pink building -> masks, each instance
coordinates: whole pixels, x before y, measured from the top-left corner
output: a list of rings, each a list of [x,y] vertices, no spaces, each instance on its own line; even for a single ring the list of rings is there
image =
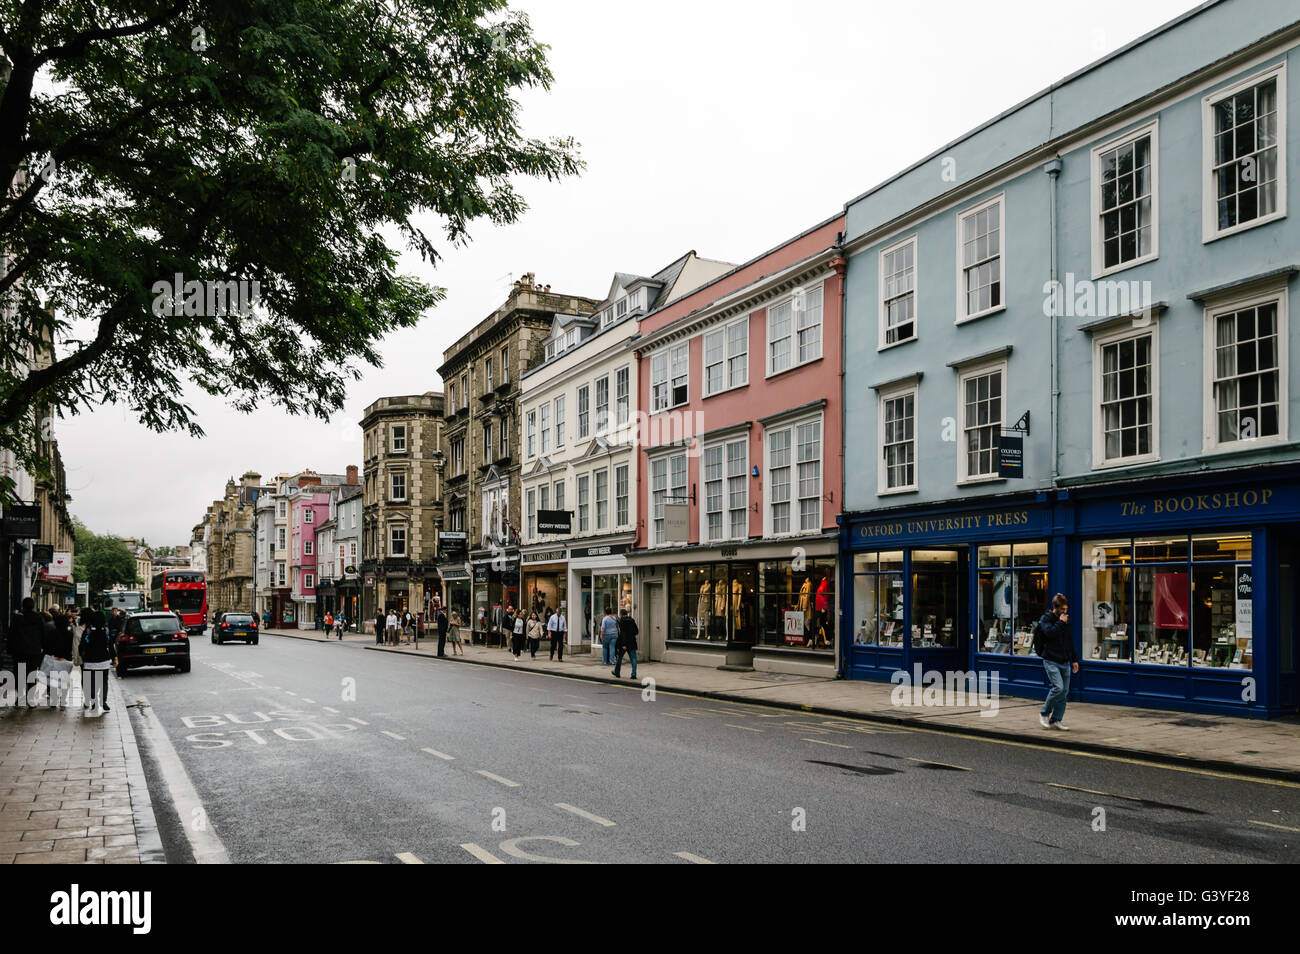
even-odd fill
[[[638,570],[642,642],[651,659],[825,675],[834,674],[838,634],[838,527],[842,495],[841,327],[845,260],[837,244],[845,220],[842,215],[823,222],[641,320],[637,349],[640,421],[637,489],[639,521],[632,562]]]
[[[329,520],[329,493],[318,486],[302,487],[290,500],[290,541],[291,599],[296,605],[295,617],[300,628],[314,628],[316,613],[317,551],[316,528]]]

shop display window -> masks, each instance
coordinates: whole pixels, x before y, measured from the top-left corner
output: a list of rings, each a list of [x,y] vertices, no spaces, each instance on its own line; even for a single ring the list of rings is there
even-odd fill
[[[1174,536],[1086,542],[1082,553],[1088,564],[1082,570],[1083,613],[1079,616],[1084,659],[1144,665],[1187,666],[1220,669],[1253,669],[1253,577],[1250,534]]]
[[[836,613],[835,582],[836,560],[810,560],[799,563],[787,560],[762,562],[760,566],[759,616],[761,621],[760,641],[764,645],[831,652],[834,647],[834,629]]]
[[[854,558],[854,644],[902,647],[904,634],[904,597],[903,552],[899,550],[857,554]]]
[[[912,585],[911,644],[913,648],[943,647],[954,648],[957,644],[958,609],[963,578],[959,572],[958,552],[954,550],[927,550],[913,549],[911,553]]]
[[[1034,624],[1048,608],[1050,600],[1047,568],[1048,550],[1046,541],[982,546],[978,549],[979,621],[979,651],[999,654],[1032,655],[1032,632]]]

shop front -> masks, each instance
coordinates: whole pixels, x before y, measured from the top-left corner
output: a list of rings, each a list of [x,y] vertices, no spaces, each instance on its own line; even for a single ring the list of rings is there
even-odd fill
[[[1072,682],[1072,697],[1087,701],[1265,716],[1297,709],[1296,541],[1300,536],[1300,490],[1293,480],[1230,480],[1218,478],[1076,488],[1031,496],[992,498],[975,508],[897,511],[888,516],[846,515],[844,522],[845,613],[854,633],[841,661],[849,678],[887,679],[898,670],[978,671],[998,674],[1001,691],[1038,698],[1047,694],[1041,660],[1032,651],[1032,628],[1057,591],[1067,595],[1081,671]]]
[[[519,608],[529,613],[535,613],[544,624],[550,612],[554,611],[562,601],[567,601],[568,581],[568,554],[566,550],[553,548],[545,550],[524,550],[521,555],[522,571],[522,590]]]
[[[450,621],[453,614],[466,626],[471,619],[471,592],[470,571],[463,566],[444,566],[439,567],[442,584],[442,595],[443,605]]]
[[[520,557],[516,554],[503,557],[493,557],[472,561],[473,641],[480,644],[495,646],[505,645],[505,638],[502,629],[505,612],[509,607],[518,608],[520,599]]]
[[[336,602],[335,613],[343,615],[347,622],[348,631],[359,631],[361,604],[359,581],[356,576],[345,577],[335,583],[336,591]]]
[[[663,615],[651,621],[656,642],[662,638],[662,647],[653,647],[664,661],[827,676],[835,673],[839,610],[837,595],[838,562],[834,540],[819,538],[779,546],[766,541],[716,548],[682,548],[660,558],[668,562],[639,568],[648,616]]]

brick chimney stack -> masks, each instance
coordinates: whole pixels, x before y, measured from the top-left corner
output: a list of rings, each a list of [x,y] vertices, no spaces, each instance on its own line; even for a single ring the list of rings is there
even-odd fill
[[[346,483],[349,485],[358,485],[358,465],[348,465],[346,468]]]

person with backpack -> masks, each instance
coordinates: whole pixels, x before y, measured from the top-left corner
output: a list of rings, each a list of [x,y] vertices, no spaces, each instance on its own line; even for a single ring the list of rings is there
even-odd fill
[[[612,673],[616,678],[621,678],[621,669],[623,656],[626,652],[630,658],[632,670],[629,678],[636,679],[637,673],[637,636],[639,632],[637,625],[626,609],[621,609],[618,621],[619,634],[615,646],[615,664]]]
[[[1047,679],[1051,687],[1038,720],[1043,727],[1069,731],[1063,721],[1069,689],[1071,674],[1079,671],[1078,659],[1069,623],[1068,598],[1058,592],[1053,598],[1051,611],[1043,615],[1034,627],[1033,651],[1042,658]]]
[[[70,688],[73,652],[73,636],[71,624],[67,616],[56,608],[52,615],[52,626],[46,629],[43,645],[44,658],[41,667],[46,677],[50,704],[61,710],[65,708]]]
[[[110,711],[107,701],[108,671],[117,661],[114,641],[102,611],[94,607],[83,610],[81,618],[83,626],[81,658],[82,662],[82,684],[85,710],[99,714]]]

